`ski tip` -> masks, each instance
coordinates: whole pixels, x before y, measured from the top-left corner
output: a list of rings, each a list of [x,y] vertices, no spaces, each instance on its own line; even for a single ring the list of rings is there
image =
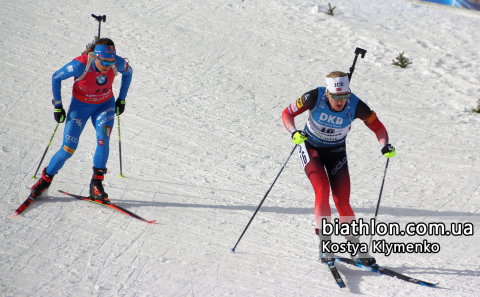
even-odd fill
[[[421,281],[419,281],[419,284],[423,286],[432,287],[434,287],[438,285],[440,283],[428,283]]]

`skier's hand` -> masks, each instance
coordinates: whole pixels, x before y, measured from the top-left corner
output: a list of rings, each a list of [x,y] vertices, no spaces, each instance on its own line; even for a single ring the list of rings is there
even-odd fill
[[[116,101],[116,107],[115,109],[116,115],[120,115],[124,112],[125,108],[125,103],[126,103],[124,99],[122,99],[118,98]]]
[[[299,130],[298,130],[292,134],[292,139],[295,144],[299,145],[303,143],[307,138],[303,131]]]
[[[54,117],[57,122],[58,123],[62,123],[64,122],[66,118],[66,114],[64,108],[63,110],[63,106],[60,106],[54,109]]]
[[[381,151],[384,156],[388,158],[392,158],[396,155],[396,151],[394,147],[390,144],[386,144],[382,149]]]

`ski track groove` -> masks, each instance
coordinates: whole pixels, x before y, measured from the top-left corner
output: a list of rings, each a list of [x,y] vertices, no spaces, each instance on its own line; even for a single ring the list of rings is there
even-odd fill
[[[180,18],[186,14],[194,10],[195,10],[196,6],[196,4],[194,7],[189,10],[179,14],[176,16],[168,20],[166,23],[171,24],[176,20]]]
[[[242,180],[249,181],[251,182],[251,178],[242,174],[242,172],[233,172],[229,171],[229,169],[218,168],[218,171],[222,171],[219,173],[213,173],[205,172],[203,168],[201,169],[195,169],[195,171],[200,171],[200,176],[206,176],[206,174],[209,176],[218,178],[219,179],[224,180],[224,184],[230,184],[231,182],[232,177],[229,176],[223,173],[227,173],[231,175],[233,174],[234,175],[233,179],[237,181],[240,184],[242,184]],[[265,181],[262,183],[266,184],[270,181]],[[129,157],[127,154],[125,157]],[[186,156],[182,157],[186,159]],[[280,164],[279,169],[281,166]],[[273,181],[273,176],[272,179]]]
[[[457,208],[459,203],[463,204],[459,210],[459,211],[463,211],[463,210],[467,204],[468,205],[471,200],[472,200],[473,196],[476,192],[480,186],[480,185],[476,187],[474,191],[470,196],[469,198],[466,198],[468,193],[470,190],[468,186],[463,188],[462,192],[457,195],[452,195],[453,198],[454,196],[457,200],[457,201],[454,208]]]
[[[12,188],[12,184],[13,184],[16,178],[17,174],[16,172],[12,179],[8,185],[7,189],[5,190],[4,197],[7,197],[8,195],[9,190]],[[22,203],[23,203],[23,201],[19,202]]]
[[[69,262],[69,263],[66,268],[63,269],[47,282],[43,284],[38,284],[42,286],[41,287],[37,289],[34,288],[33,292],[39,292],[41,288],[46,288],[48,284],[52,283],[55,280],[61,275],[62,275],[71,268],[69,267],[72,266],[77,262],[77,261],[81,259],[83,255],[87,254],[87,250],[86,250],[78,257],[73,260],[73,262]],[[72,228],[73,230],[73,227]]]
[[[23,161],[32,150],[33,148],[37,146],[37,140],[34,140],[31,147],[28,149],[23,159],[22,159]],[[29,171],[25,171],[25,174],[22,179],[23,180],[28,177],[29,177],[28,173],[27,172]],[[37,166],[38,168],[38,165]]]
[[[110,265],[113,265],[116,260],[117,260],[124,254],[131,249],[134,244],[143,236],[147,229],[149,229],[154,226],[149,224],[146,226],[145,226],[140,234],[132,240],[131,241],[128,247],[127,247],[114,259]],[[143,246],[143,245],[144,244],[140,245]]]
[[[460,210],[460,211],[464,211],[465,206],[469,204],[472,200],[475,195],[480,187],[480,184],[478,184],[474,191],[470,196],[466,202],[465,202]]]
[[[31,89],[30,89],[34,84],[37,80],[39,76],[38,73],[33,80],[34,81],[29,84],[30,86],[30,88],[26,89],[20,97],[16,100],[14,102],[10,109],[5,112],[4,117],[6,116],[25,95],[26,93],[31,91]],[[23,68],[20,69],[24,70]]]
[[[204,19],[203,25],[202,38],[201,42],[200,57],[202,57],[203,55],[203,62],[207,61],[206,60],[206,56],[204,56],[205,43],[205,38],[206,26],[206,22]]]
[[[129,274],[127,278],[123,281],[122,282],[123,286],[126,290],[128,292],[130,288],[129,287],[128,285],[127,287],[127,283],[132,277],[135,273],[136,271],[135,267]],[[138,277],[137,275],[136,280]]]
[[[28,256],[25,264],[21,263],[24,265],[13,275],[15,277],[17,275],[25,269],[27,268],[27,264],[29,263],[31,259],[35,257],[35,255],[33,254],[31,255],[29,255],[29,258]],[[21,259],[18,259],[16,263],[19,263],[17,262]]]
[[[147,266],[148,260],[144,262],[144,264],[139,267],[139,271],[137,276],[135,278],[136,283],[138,284],[142,283],[139,280],[139,278],[144,270],[146,269],[143,269]],[[140,289],[140,286],[138,286],[139,288],[138,287],[137,291]],[[139,256],[137,255],[135,259]],[[134,261],[131,262],[134,263]],[[145,273],[148,274],[148,273],[149,272]]]
[[[155,194],[165,194],[180,195],[184,194],[175,194],[166,192],[160,192],[160,188],[162,187],[162,184],[171,184],[177,189],[185,191],[185,194],[190,194],[189,190],[183,190],[183,186],[184,187],[198,188],[203,189],[207,189],[216,191],[221,192],[227,192],[245,195],[260,195],[259,193],[242,191],[231,189],[221,188],[201,185],[191,184],[180,183],[170,182],[162,180],[148,180],[149,183],[159,183],[158,189],[153,191],[141,190],[130,190],[130,192],[134,191],[143,192],[151,192]],[[197,195],[186,196],[188,197],[197,198],[203,198]],[[184,180],[179,180],[182,181]]]
[[[101,264],[100,262],[99,268],[96,274],[95,279],[92,286],[94,290],[97,285],[100,287],[100,285],[98,285],[99,279],[103,274],[105,270],[106,264],[109,258],[110,257],[105,257],[102,262]],[[102,243],[97,250],[100,250],[103,245],[109,240],[112,235],[111,236],[111,232],[107,237]]]

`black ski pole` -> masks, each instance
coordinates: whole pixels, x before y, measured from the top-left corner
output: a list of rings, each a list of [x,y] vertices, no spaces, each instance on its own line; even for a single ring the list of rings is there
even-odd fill
[[[383,188],[385,180],[387,170],[389,161],[389,158],[387,158],[386,166],[385,169],[382,183],[381,188],[377,205],[375,215],[374,221],[376,221],[378,213],[380,203],[383,190]],[[369,246],[371,247],[373,235],[372,233],[370,240],[370,242]]]
[[[240,237],[235,245],[231,250],[231,252],[235,252],[235,249],[245,233],[255,216],[265,200],[268,195],[270,191],[273,187],[276,181],[285,167],[291,156],[297,147],[299,145],[295,145],[292,151],[284,164],[269,189],[266,193],[250,220],[242,233]]]
[[[120,165],[120,173],[119,177],[124,177],[123,173],[122,172],[122,164],[121,147],[121,137],[120,130],[121,132],[120,125],[120,117],[121,116],[117,115],[118,121],[118,133],[119,145],[119,149]]]
[[[97,16],[93,14],[90,15],[94,18],[95,18],[95,20],[99,22],[98,33],[97,39],[100,39],[101,29],[101,24],[102,20],[104,23],[106,20],[106,15],[101,16]]]
[[[353,74],[356,62],[359,54],[361,55],[361,58],[364,58],[367,51],[358,47],[355,50],[355,57],[353,63],[354,64],[350,67],[350,71],[348,75],[349,81],[350,81]]]
[[[52,135],[45,151],[44,152],[44,153],[37,168],[35,173],[34,176],[31,177],[32,179],[36,179],[36,174],[37,174],[40,167],[48,150],[56,132],[58,127],[60,123],[57,123],[57,124]]]

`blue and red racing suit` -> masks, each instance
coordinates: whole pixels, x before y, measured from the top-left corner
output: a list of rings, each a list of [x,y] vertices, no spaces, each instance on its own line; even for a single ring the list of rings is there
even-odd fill
[[[293,118],[308,110],[310,114],[304,130],[309,138],[299,146],[299,155],[304,169],[315,191],[315,217],[317,229],[322,229],[321,223],[323,218],[330,222],[331,218],[331,211],[329,203],[330,187],[335,204],[340,216],[340,223],[349,223],[356,218],[350,204],[350,180],[345,143],[346,137],[354,120],[360,118],[376,135],[381,147],[388,143],[388,135],[384,126],[376,116],[375,112],[370,109],[365,103],[352,93],[343,110],[338,112],[331,109],[323,86],[304,94],[285,109],[282,115],[282,119],[286,128],[291,134],[297,132]]]
[[[110,68],[105,75],[98,70],[93,61],[84,77],[80,80],[76,81],[83,73],[88,63],[88,55],[83,55],[74,59],[53,74],[52,79],[52,87],[55,107],[61,107],[61,81],[74,76],[75,81],[73,85],[72,97],[65,124],[62,147],[52,158],[46,170],[48,174],[55,175],[63,166],[66,160],[71,157],[77,148],[80,136],[89,117],[91,121],[96,131],[97,145],[93,162],[95,168],[105,169],[108,160],[110,136],[114,122],[115,114],[115,98],[112,91],[112,86],[115,76],[114,70]],[[126,61],[122,57],[117,56],[115,65],[118,71],[122,76],[121,85],[118,98],[125,99],[132,79],[132,69]]]

